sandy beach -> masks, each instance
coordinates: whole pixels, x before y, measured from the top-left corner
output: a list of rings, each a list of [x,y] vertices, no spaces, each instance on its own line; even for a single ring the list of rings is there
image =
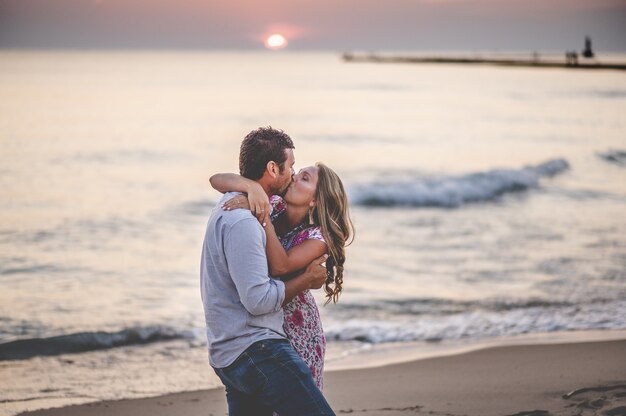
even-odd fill
[[[366,369],[331,371],[326,374],[325,394],[337,414],[372,415],[402,415],[409,414],[487,416],[494,415],[540,416],[555,415],[626,415],[626,339],[594,342],[581,342],[546,345],[522,345],[491,347],[470,352]],[[215,389],[175,394],[152,398],[103,402],[23,413],[30,416],[119,415],[226,415],[226,404],[223,389]]]

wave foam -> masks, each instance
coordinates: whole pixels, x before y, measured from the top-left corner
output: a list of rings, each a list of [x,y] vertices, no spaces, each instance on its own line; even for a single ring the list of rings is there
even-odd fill
[[[620,150],[612,150],[605,152],[597,154],[599,157],[610,163],[615,164],[621,166],[626,166],[626,151]]]
[[[554,159],[538,165],[525,167],[520,169],[497,169],[460,176],[441,177],[416,180],[408,180],[393,182],[376,182],[355,186],[351,191],[352,201],[358,205],[371,206],[402,206],[425,207],[429,206],[446,207],[457,207],[467,203],[489,201],[493,200],[506,193],[521,191],[537,187],[540,178],[553,176],[564,171],[570,167],[565,159]]]
[[[553,306],[531,306],[507,310],[475,310],[447,315],[431,315],[374,319],[349,319],[325,324],[326,339],[342,341],[357,341],[373,343],[418,341],[431,341],[465,339],[469,338],[474,339],[517,335],[527,333],[607,329],[626,329],[626,301],[616,301],[614,302],[599,302],[581,305],[571,305],[563,307]]]
[[[38,356],[50,356],[99,350],[127,346],[179,339],[189,339],[193,337],[191,333],[161,326],[129,328],[116,332],[84,332],[45,338],[33,338],[14,341],[0,344],[0,361],[27,359]]]

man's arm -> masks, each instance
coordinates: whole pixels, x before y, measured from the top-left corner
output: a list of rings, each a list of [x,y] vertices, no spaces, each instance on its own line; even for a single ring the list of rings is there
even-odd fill
[[[227,236],[225,236],[224,248],[230,274],[239,294],[240,300],[248,312],[253,315],[260,315],[277,311],[301,292],[308,289],[318,289],[323,285],[326,279],[326,268],[322,265],[328,256],[324,255],[311,262],[304,272],[285,283],[269,277],[266,254],[262,243],[264,234],[254,217],[240,221],[233,225]]]
[[[269,277],[267,262],[263,241],[265,237],[263,229],[259,225],[256,219],[250,216],[237,222],[231,226],[224,238],[224,251],[230,275],[236,287],[241,302],[248,312],[253,315],[261,315],[281,310],[285,295],[285,286],[283,282]]]

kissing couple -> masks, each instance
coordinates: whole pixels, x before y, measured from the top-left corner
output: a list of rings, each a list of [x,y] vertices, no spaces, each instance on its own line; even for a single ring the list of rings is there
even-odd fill
[[[205,315],[209,362],[225,387],[229,416],[270,416],[277,413],[281,416],[335,415],[322,393],[325,339],[318,309],[310,290],[324,287],[327,303],[332,301],[336,303],[342,290],[345,248],[355,233],[349,215],[347,195],[340,179],[334,171],[322,163],[301,169],[296,175],[293,167],[295,162],[293,141],[285,132],[269,127],[262,127],[250,132],[242,141],[239,157],[240,175],[224,173],[210,177],[211,186],[225,194],[212,213],[206,230],[201,259],[201,294]]]

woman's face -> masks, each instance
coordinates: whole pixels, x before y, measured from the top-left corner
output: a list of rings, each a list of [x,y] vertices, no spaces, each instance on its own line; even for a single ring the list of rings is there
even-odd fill
[[[311,166],[302,169],[294,176],[293,181],[287,190],[284,199],[288,204],[292,205],[303,206],[303,205],[310,206],[312,201],[314,201],[318,179],[318,168],[315,166]]]

